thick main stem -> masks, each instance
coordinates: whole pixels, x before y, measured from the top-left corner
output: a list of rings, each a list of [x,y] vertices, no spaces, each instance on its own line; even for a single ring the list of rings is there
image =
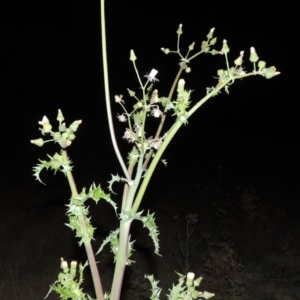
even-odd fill
[[[128,256],[128,251],[129,235],[131,223],[131,221],[126,221],[128,222],[121,221],[120,223],[119,244],[118,254],[116,258],[115,268],[113,281],[111,291],[110,300],[118,300],[120,299],[123,280],[125,271],[126,263]]]
[[[111,291],[111,295],[110,300],[119,300],[120,298],[125,269],[127,262],[129,254],[128,253],[129,238],[130,228],[132,221],[132,219],[128,220],[120,220],[119,243],[118,252],[116,256],[116,260],[114,276]],[[133,200],[141,179],[143,172],[142,168],[144,156],[141,153],[137,167],[137,170],[133,185],[130,188],[127,195],[127,199],[124,199],[125,201],[122,206],[123,210],[121,211],[129,212],[131,211]]]

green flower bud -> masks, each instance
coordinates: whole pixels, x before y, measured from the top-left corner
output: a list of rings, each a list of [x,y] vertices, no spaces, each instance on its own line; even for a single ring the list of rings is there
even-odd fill
[[[62,137],[61,136],[60,132],[55,132],[53,135],[54,142],[55,141],[60,141],[58,140]]]
[[[161,48],[161,49],[165,54],[169,54],[170,50],[169,48]]]
[[[69,132],[64,132],[62,135],[63,140],[64,139],[68,139],[68,138],[70,134]]]
[[[74,122],[70,125],[69,129],[70,128],[72,132],[76,132],[79,126],[82,122],[82,120],[78,120]]]
[[[40,139],[32,140],[30,141],[31,143],[40,147],[43,146],[44,142],[42,138],[38,138]]]
[[[200,277],[195,280],[194,281],[194,285],[195,287],[199,286],[202,280],[202,277]]]
[[[67,124],[63,123],[59,126],[59,131],[62,132],[66,131],[66,125]]]
[[[272,66],[270,67],[266,69],[265,68],[265,73],[264,71],[266,79],[269,79],[275,76],[280,74],[280,72],[276,71],[276,67]]]
[[[266,62],[264,61],[259,61],[258,64],[259,69],[261,69],[265,68],[266,64]]]
[[[59,109],[58,108],[57,122],[58,120],[60,124],[62,121],[64,121],[64,117],[61,110]]]
[[[69,142],[70,141],[74,140],[76,136],[75,135],[74,133],[71,133],[68,138]]]
[[[176,33],[179,35],[183,34],[182,28],[182,24],[179,24],[179,27]]]
[[[218,76],[222,76],[224,74],[224,70],[223,69],[219,69],[217,72]]]
[[[186,67],[185,70],[186,73],[190,73],[191,72],[191,68],[190,67]]]
[[[74,276],[76,275],[77,262],[76,261],[72,261],[71,263],[70,270],[70,274]]]
[[[230,50],[227,44],[227,40],[224,39],[223,42],[223,46],[221,50],[222,53],[225,54],[229,53]]]
[[[127,88],[127,90],[130,96],[133,97],[135,96],[135,92]]]
[[[131,61],[135,61],[137,58],[135,55],[134,51],[132,50],[130,50],[130,59]]]
[[[195,50],[194,49],[195,42],[193,42],[189,47],[190,52],[191,50]]]
[[[254,63],[258,61],[259,59],[259,58],[256,52],[254,47],[251,47],[250,50],[250,59],[249,57],[250,62],[253,62]]]
[[[42,132],[43,134],[46,133],[50,133],[52,128],[52,127],[47,117],[45,115],[42,120],[43,121],[39,121],[38,123],[43,126]]]
[[[210,29],[209,33],[207,34],[207,38],[210,39],[214,36],[213,35],[215,28],[211,28],[213,29]]]
[[[68,263],[62,258],[61,259],[61,268],[62,268],[64,273],[68,273],[69,271]]]
[[[241,66],[243,62],[243,59],[244,51],[242,51],[241,50],[240,55],[234,62],[236,66]]]
[[[59,143],[62,148],[66,148],[71,145],[72,142],[66,139],[61,139],[59,142]]]
[[[213,38],[210,42],[210,45],[214,45],[216,43],[217,39],[217,37]]]
[[[213,50],[212,49],[210,53],[213,55],[216,55],[220,53],[220,52],[214,49]]]
[[[201,48],[203,51],[208,51],[209,49],[207,41],[202,41]]]

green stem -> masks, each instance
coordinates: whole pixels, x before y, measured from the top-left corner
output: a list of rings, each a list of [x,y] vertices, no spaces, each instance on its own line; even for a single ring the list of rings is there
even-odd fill
[[[85,243],[85,248],[87,255],[92,275],[94,287],[97,299],[98,300],[104,300],[104,296],[101,281],[96,262],[94,253],[92,247],[91,243]],[[72,195],[72,198],[77,197],[78,197],[78,193],[76,185],[71,171],[68,171],[66,174],[68,180]],[[83,217],[80,217],[79,219],[82,230],[83,229],[84,233],[86,236],[88,235],[85,221]],[[62,150],[62,155],[66,163],[70,163],[69,162],[68,156],[66,150]]]
[[[112,115],[110,101],[108,74],[107,52],[106,39],[105,13],[104,6],[104,0],[101,0],[101,4],[100,6],[101,10],[100,15],[101,13],[101,25],[102,41],[102,45],[103,67],[104,81],[105,93],[105,97],[106,105],[110,134],[112,141],[113,146],[117,156],[119,162],[128,182],[131,182],[131,179],[127,171],[127,168],[125,164],[119,149],[117,143],[115,135],[114,127],[112,119]]]
[[[128,257],[128,248],[130,228],[132,220],[126,221],[121,220],[120,223],[119,244],[118,251],[116,258],[116,261],[114,274],[113,281],[111,289],[111,293],[110,300],[120,300],[121,291],[124,275],[126,264]],[[133,184],[129,189],[128,195],[124,207],[124,211],[130,211],[135,194],[140,182],[143,173],[142,166],[143,158],[142,154],[139,159],[139,163],[138,163],[136,176]]]
[[[181,121],[177,121],[170,130],[161,146],[158,150],[153,159],[147,171],[138,193],[132,208],[133,213],[137,212],[147,187],[155,169],[162,155],[172,139],[183,124]],[[215,95],[231,81],[231,79],[227,79],[221,84],[203,98],[196,104],[194,106],[188,113],[188,117],[189,117],[210,98]]]

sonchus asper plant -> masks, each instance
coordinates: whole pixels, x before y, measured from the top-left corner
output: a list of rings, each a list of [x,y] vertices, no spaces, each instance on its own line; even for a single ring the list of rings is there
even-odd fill
[[[136,63],[137,58],[133,50],[130,51],[130,58],[140,87],[139,94],[128,88],[128,96],[133,98],[135,102],[133,106],[124,105],[127,97],[120,95],[113,97],[123,111],[117,115],[118,120],[126,124],[122,138],[133,146],[128,154],[126,166],[117,144],[113,123],[108,86],[108,77],[104,4],[104,0],[101,0],[101,15],[103,58],[106,103],[109,127],[112,143],[122,170],[123,175],[113,175],[108,186],[110,193],[106,193],[101,186],[92,183],[89,189],[84,188],[78,192],[72,173],[72,164],[66,149],[72,145],[81,120],[74,122],[67,128],[62,111],[58,110],[58,129],[54,131],[52,125],[45,115],[39,123],[42,137],[30,142],[40,147],[49,141],[58,144],[60,150],[52,156],[48,155],[48,160],[40,160],[38,165],[34,169],[34,176],[40,181],[40,172],[44,169],[50,169],[64,173],[68,181],[71,191],[70,202],[67,206],[68,226],[74,231],[79,240],[79,245],[85,245],[88,261],[84,265],[80,265],[78,275],[76,262],[71,262],[70,270],[67,263],[61,258],[61,267],[63,272],[59,274],[57,281],[50,287],[50,291],[55,291],[59,294],[61,299],[92,299],[85,294],[80,286],[83,280],[83,268],[89,264],[91,271],[97,300],[109,299],[114,300],[120,299],[122,285],[125,268],[133,263],[131,258],[135,242],[130,240],[130,228],[133,220],[141,221],[148,230],[154,245],[154,252],[159,255],[159,232],[155,220],[154,213],[140,211],[139,208],[150,179],[159,161],[167,162],[161,159],[165,150],[181,126],[188,124],[188,120],[204,103],[224,90],[227,94],[231,86],[237,80],[252,76],[262,76],[268,79],[280,74],[274,66],[267,66],[266,62],[259,59],[254,47],[250,48],[249,59],[252,66],[252,70],[244,64],[244,51],[230,64],[229,57],[230,50],[226,40],[223,40],[221,47],[216,46],[217,39],[214,35],[214,27],[209,31],[199,50],[194,53],[196,47],[194,42],[189,46],[186,55],[182,54],[179,47],[183,32],[181,23],[177,31],[177,46],[175,51],[165,48],[160,49],[166,54],[177,54],[180,59],[178,72],[171,87],[168,95],[160,96],[156,86],[158,71],[154,69],[142,77],[139,72]],[[111,204],[120,221],[119,228],[113,230],[103,242],[96,254],[100,253],[105,245],[109,244],[114,257],[115,269],[110,293],[104,293],[91,242],[96,228],[92,226],[86,202],[89,198],[97,202],[102,199]],[[201,54],[222,55],[225,59],[225,66],[217,71],[217,81],[214,86],[206,88],[206,92],[202,99],[192,101],[192,91],[185,88],[182,72],[190,73],[192,61]],[[179,274],[179,283],[173,286],[167,297],[172,300],[187,299],[208,299],[214,296],[213,293],[197,291],[202,278],[194,279],[194,273]],[[119,209],[112,199],[113,185],[116,181],[124,183],[124,188],[121,205]],[[161,291],[156,280],[150,275],[146,275],[152,286],[150,299],[159,299]],[[162,133],[167,115],[175,117],[173,125]],[[157,129],[154,133],[148,125],[149,118],[156,118],[158,123]]]

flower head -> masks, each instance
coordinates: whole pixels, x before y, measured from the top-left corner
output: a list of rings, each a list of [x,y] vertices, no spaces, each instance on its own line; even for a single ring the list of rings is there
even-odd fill
[[[127,120],[127,119],[124,113],[121,115],[118,114],[117,117],[120,122],[126,122]]]
[[[132,142],[133,143],[136,139],[135,137],[129,129],[127,128],[124,134],[123,138],[127,140],[128,142]]]
[[[150,73],[145,75],[144,77],[146,77],[150,82],[154,82],[159,81],[155,76],[157,75],[158,71],[156,69],[152,69]]]
[[[160,110],[158,105],[153,106],[153,109],[152,109],[150,114],[155,117],[157,118],[163,116],[163,112],[161,111]]]

